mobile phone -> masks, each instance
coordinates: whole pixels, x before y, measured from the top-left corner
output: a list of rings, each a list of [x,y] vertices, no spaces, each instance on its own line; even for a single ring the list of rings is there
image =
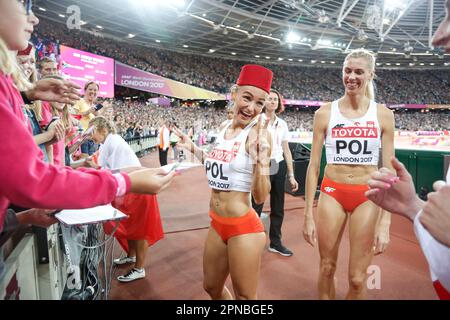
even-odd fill
[[[103,108],[103,105],[102,104],[98,104],[93,108],[97,111],[98,111]]]
[[[181,163],[179,162],[177,162],[168,172],[167,174],[171,173],[173,171],[180,166]]]

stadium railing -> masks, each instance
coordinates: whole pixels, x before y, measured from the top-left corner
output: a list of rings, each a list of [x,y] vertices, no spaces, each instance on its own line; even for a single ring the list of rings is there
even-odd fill
[[[155,147],[158,146],[158,141],[157,137],[151,136],[145,136],[147,137],[125,138],[125,140],[130,146],[135,153],[138,153]]]

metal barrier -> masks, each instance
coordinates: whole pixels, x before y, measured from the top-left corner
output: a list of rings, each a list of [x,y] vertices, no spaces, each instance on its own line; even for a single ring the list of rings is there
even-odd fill
[[[157,137],[151,137],[149,136],[147,137],[128,138],[124,140],[130,145],[130,146],[135,153],[138,153],[151,148],[159,146],[158,145],[158,141]]]

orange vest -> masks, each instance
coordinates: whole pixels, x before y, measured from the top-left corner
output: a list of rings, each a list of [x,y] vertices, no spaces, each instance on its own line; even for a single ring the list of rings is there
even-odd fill
[[[160,129],[159,138],[160,136],[160,141],[159,148],[162,149],[163,149],[164,145],[163,137],[164,129],[166,127],[162,126]]]

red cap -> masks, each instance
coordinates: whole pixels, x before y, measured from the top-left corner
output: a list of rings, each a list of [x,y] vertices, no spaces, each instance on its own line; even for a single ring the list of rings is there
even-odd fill
[[[253,86],[261,89],[269,93],[271,88],[273,73],[272,71],[260,65],[249,64],[243,66],[240,73],[237,83],[237,85],[242,86],[248,85],[249,86]]]

